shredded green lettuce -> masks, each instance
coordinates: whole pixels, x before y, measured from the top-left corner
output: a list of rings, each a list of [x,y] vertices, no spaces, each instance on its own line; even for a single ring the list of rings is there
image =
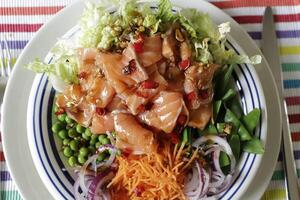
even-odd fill
[[[74,83],[78,83],[78,77],[77,79],[78,69],[78,62],[76,54],[76,52],[71,48],[63,42],[59,42],[52,48],[51,53],[53,53],[53,57],[51,63],[49,64],[46,63],[37,58],[32,62],[25,66],[26,68],[31,70],[37,73],[46,73],[49,77],[49,75],[53,75],[59,78],[65,82],[69,84]]]
[[[195,51],[194,57],[197,61],[205,63],[215,63],[223,65],[228,64],[237,64],[246,63],[257,64],[261,62],[261,56],[257,55],[249,58],[248,56],[244,55],[237,55],[236,52],[231,49],[227,50],[225,47],[226,39],[227,34],[230,32],[230,26],[229,22],[223,23],[216,27],[208,15],[200,12],[195,9],[182,9],[179,14],[179,21],[181,25],[187,32],[191,40],[194,47]]]
[[[158,18],[162,20],[164,22],[168,22],[174,19],[175,19],[175,15],[172,10],[172,5],[170,1],[168,0],[159,0],[158,7]]]

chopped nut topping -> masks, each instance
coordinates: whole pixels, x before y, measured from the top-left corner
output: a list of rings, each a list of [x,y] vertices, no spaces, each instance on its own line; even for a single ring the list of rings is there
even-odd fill
[[[176,29],[175,33],[175,37],[177,41],[182,42],[186,41],[185,40],[180,30],[178,29]]]

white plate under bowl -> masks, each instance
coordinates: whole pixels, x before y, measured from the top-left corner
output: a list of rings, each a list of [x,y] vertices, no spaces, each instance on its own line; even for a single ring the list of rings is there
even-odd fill
[[[280,142],[280,113],[277,95],[274,82],[267,64],[263,58],[263,63],[254,67],[251,65],[241,65],[237,67],[235,71],[244,97],[244,108],[246,112],[256,107],[261,108],[262,112],[261,123],[256,132],[265,145],[266,151],[263,156],[244,153],[239,163],[232,186],[219,197],[226,199],[230,198],[235,199],[241,198],[246,199],[259,198],[265,189],[271,177],[275,164],[279,150]],[[51,86],[48,82],[45,75],[37,75],[33,83],[28,106],[27,119],[28,124],[27,129],[29,145],[35,165],[40,176],[52,195],[57,199],[73,199],[72,189],[73,175],[61,170],[64,165],[55,147],[57,142],[49,130],[50,123],[51,119],[49,110],[54,93]],[[46,55],[47,49],[43,48],[42,53],[37,53],[34,47],[42,43],[46,45],[49,50],[56,41],[53,36],[59,37],[65,34],[61,31],[56,35],[51,29],[58,29],[67,23],[64,17],[64,24],[61,21],[64,15],[70,23],[69,29],[77,23],[78,16],[71,20],[72,13],[80,13],[84,5],[82,1],[78,1],[66,10],[56,17],[42,29],[35,39],[29,44],[18,63],[13,75],[14,82],[10,81],[4,103],[4,118],[3,131],[12,133],[18,129],[8,120],[13,118],[16,123],[15,115],[8,115],[12,105],[6,102],[17,102],[18,95],[9,89],[15,87],[19,92],[21,91],[28,96],[29,88],[22,87],[22,82],[14,77],[22,76],[19,71],[23,64],[32,60],[36,55],[42,57]],[[230,44],[237,52],[252,55],[261,53],[249,37],[232,19],[217,8],[208,3],[197,0],[190,1],[188,6],[185,6],[185,2],[181,0],[175,0],[175,5],[179,7],[192,7],[208,13],[216,23],[230,21],[232,27]],[[17,155],[12,155],[12,149],[7,145],[12,141],[13,137],[5,133],[4,140],[4,146],[10,168],[23,195],[27,192],[21,190],[24,188],[19,177],[20,170],[17,166],[13,166],[16,162]],[[16,121],[24,128],[24,122],[19,116]],[[68,32],[67,37],[76,31],[76,27]],[[52,56],[47,56],[46,61],[50,60]],[[24,112],[24,106],[22,106],[20,111]],[[62,29],[66,32],[67,28]]]

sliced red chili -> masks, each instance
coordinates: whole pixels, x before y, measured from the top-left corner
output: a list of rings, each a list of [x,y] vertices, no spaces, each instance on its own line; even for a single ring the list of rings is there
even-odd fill
[[[133,46],[135,50],[136,53],[142,53],[143,51],[144,41],[144,37],[141,35],[139,35],[137,40],[134,42]]]
[[[134,59],[129,62],[129,65],[126,66],[122,69],[122,73],[126,75],[128,75],[134,72],[135,70],[136,72],[136,62]]]
[[[186,96],[189,101],[192,101],[196,99],[197,98],[197,94],[194,90],[193,92],[188,93]]]
[[[190,66],[190,60],[187,59],[185,60],[180,61],[178,65],[179,65],[180,69],[185,70]]]
[[[124,148],[122,151],[122,155],[125,157],[129,157],[130,153],[131,155],[133,151],[131,150],[133,149],[128,148]]]
[[[65,113],[65,110],[62,108],[58,108],[58,109],[55,113],[55,115],[60,115]]]
[[[136,92],[137,96],[144,98],[148,98],[150,96],[145,92],[137,90]]]
[[[81,79],[85,79],[87,77],[87,73],[86,72],[82,72],[78,74],[78,78]]]
[[[145,191],[145,189],[142,185],[138,185],[134,190],[134,192],[137,197],[141,197],[143,192]]]
[[[142,104],[137,108],[137,109],[139,113],[145,112],[146,110],[146,106]]]
[[[178,134],[175,132],[171,132],[169,135],[170,139],[173,144],[175,144],[179,143],[179,139],[180,141]]]
[[[181,114],[178,116],[177,123],[182,126],[185,125],[185,124],[187,120],[187,116],[182,114]]]
[[[145,109],[148,110],[149,110],[153,107],[154,103],[153,102],[149,102],[145,105]]]
[[[199,90],[199,95],[201,98],[202,99],[207,99],[209,97],[209,93],[208,89],[204,89],[206,90]]]
[[[141,87],[145,89],[154,89],[158,87],[159,85],[160,84],[152,80],[146,80],[141,83]]]
[[[104,108],[96,107],[96,113],[101,116],[106,114],[106,109]]]

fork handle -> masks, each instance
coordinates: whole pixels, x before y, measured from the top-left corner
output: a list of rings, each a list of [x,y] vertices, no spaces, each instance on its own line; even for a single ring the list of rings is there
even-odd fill
[[[282,107],[282,128],[283,152],[284,170],[286,174],[286,182],[288,190],[288,198],[291,200],[298,200],[300,199],[298,185],[298,179],[293,150],[292,142],[290,133],[289,120],[287,114],[287,106],[285,100],[283,100]]]

